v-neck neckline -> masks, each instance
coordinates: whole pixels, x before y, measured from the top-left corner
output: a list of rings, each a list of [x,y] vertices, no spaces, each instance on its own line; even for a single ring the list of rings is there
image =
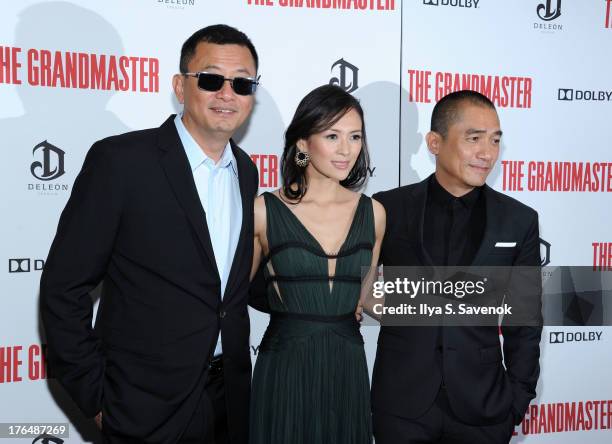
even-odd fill
[[[356,222],[358,212],[365,194],[361,194],[354,209],[348,231],[347,231],[343,241],[340,246],[337,252],[330,254],[324,250],[321,244],[295,213],[277,196],[274,193],[266,192],[276,199],[281,206],[285,208],[288,212],[316,246],[329,260],[329,256],[337,256],[343,251],[349,239],[351,233]]]

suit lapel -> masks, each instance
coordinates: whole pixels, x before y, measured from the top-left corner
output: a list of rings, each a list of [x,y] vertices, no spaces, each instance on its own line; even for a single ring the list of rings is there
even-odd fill
[[[417,238],[419,247],[417,250],[417,255],[421,265],[433,265],[433,261],[424,247],[424,228],[428,186],[431,176],[430,177],[422,181],[415,187],[413,195],[413,203],[408,207],[415,211],[415,216],[418,218],[417,223]]]
[[[254,203],[252,199],[254,193],[251,185],[248,181],[247,173],[250,159],[243,154],[235,143],[230,139],[231,147],[237,164],[242,210],[242,217],[240,233],[229,274],[224,298],[233,294],[234,287],[237,283],[236,275],[239,271],[242,256],[241,252],[245,250],[245,244],[248,240],[246,237],[247,229],[253,222],[253,214],[252,210]]]
[[[489,186],[485,184],[483,189],[485,201],[485,211],[486,215],[485,228],[480,246],[479,247],[472,263],[475,266],[483,264],[486,257],[490,251],[490,247],[495,240],[494,235],[503,225],[502,216],[502,212],[500,208],[498,208],[498,202],[494,195],[493,191]]]
[[[159,145],[161,153],[160,162],[177,200],[183,209],[199,241],[209,260],[211,266],[215,273],[219,276],[206,219],[206,215],[202,207],[187,157],[174,123],[174,114],[160,126]]]

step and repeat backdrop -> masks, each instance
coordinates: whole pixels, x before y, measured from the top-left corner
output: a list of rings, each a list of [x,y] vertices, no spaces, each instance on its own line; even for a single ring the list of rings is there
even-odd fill
[[[260,55],[261,84],[252,117],[236,137],[260,171],[260,191],[277,189],[284,131],[300,99],[317,85],[335,83],[359,98],[364,107],[372,162],[366,194],[420,181],[433,172],[435,162],[424,143],[433,106],[445,93],[470,88],[489,96],[497,106],[504,134],[500,159],[488,184],[539,210],[543,265],[577,265],[612,268],[612,159],[609,132],[612,107],[612,0],[263,0],[114,0],[58,2],[22,0],[0,4],[0,206],[0,255],[5,266],[0,272],[0,423],[23,422],[70,423],[68,443],[95,442],[99,435],[52,379],[47,379],[44,333],[38,315],[38,282],[59,218],[90,145],[100,138],[136,129],[158,126],[172,113],[181,111],[171,89],[171,76],[178,71],[180,46],[195,30],[214,23],[228,23],[250,36]],[[612,353],[612,328],[592,327],[546,327],[542,337],[541,375],[537,395],[511,442],[540,443],[607,443],[612,441]],[[252,312],[252,360],[268,321],[264,314]],[[363,330],[370,369],[376,349],[377,327],[365,326]]]

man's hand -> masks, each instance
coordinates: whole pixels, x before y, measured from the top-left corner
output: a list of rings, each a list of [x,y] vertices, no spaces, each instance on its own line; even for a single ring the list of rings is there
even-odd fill
[[[102,412],[99,412],[94,418],[95,423],[99,430],[102,430]]]

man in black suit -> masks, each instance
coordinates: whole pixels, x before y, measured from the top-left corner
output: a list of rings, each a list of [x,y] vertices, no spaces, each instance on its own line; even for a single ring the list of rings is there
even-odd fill
[[[172,80],[177,100],[185,106],[182,115],[169,117],[159,128],[133,132],[98,141],[90,149],[61,218],[41,280],[41,311],[48,344],[48,366],[86,416],[96,418],[107,443],[247,443],[251,368],[247,300],[253,243],[253,204],[257,189],[257,170],[249,157],[230,139],[252,111],[257,80],[258,56],[252,43],[244,33],[225,25],[213,25],[195,32],[182,46],[179,73]],[[89,292],[103,280],[103,287],[94,330],[92,326],[92,302]]]
[[[540,326],[502,326],[504,369],[498,326],[429,327],[387,326],[383,324],[380,331],[372,384],[372,400],[374,431],[377,444],[436,443],[508,443],[515,424],[519,424],[535,392],[539,371]],[[436,158],[435,174],[421,182],[374,195],[386,208],[387,223],[380,261],[386,266],[540,266],[538,215],[533,209],[488,187],[485,182],[498,157],[502,131],[494,105],[487,97],[471,90],[448,94],[435,105],[431,121],[431,129],[426,138],[429,150]]]

